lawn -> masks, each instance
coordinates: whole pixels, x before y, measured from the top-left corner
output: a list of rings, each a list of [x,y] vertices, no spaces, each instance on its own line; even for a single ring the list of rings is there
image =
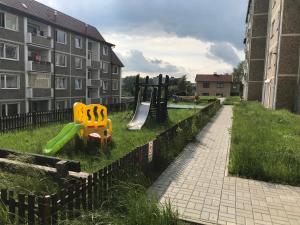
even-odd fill
[[[92,153],[85,150],[79,150],[79,146],[75,146],[75,141],[70,142],[61,153],[60,152],[57,156],[63,159],[69,159],[81,161],[82,170],[88,172],[96,171],[111,163],[131,151],[136,147],[144,144],[155,138],[157,135],[165,130],[169,127],[194,114],[198,110],[189,110],[183,109],[181,110],[169,110],[169,121],[163,124],[157,124],[154,120],[149,119],[141,131],[131,131],[127,130],[127,123],[131,120],[132,113],[128,112],[114,113],[109,115],[109,117],[113,123],[113,141],[105,152],[99,153]],[[0,148],[5,148],[25,152],[42,154],[42,147],[61,130],[65,124],[59,124],[32,130],[31,130],[5,134],[0,136]]]
[[[244,177],[280,183],[283,183],[300,186],[300,125],[300,116],[291,113],[285,110],[270,111],[264,108],[258,103],[254,102],[244,103],[234,106],[234,112],[232,134],[232,143],[230,155],[230,161],[229,170],[231,174],[235,174]]]
[[[241,99],[239,96],[229,96],[231,97],[227,97],[223,103],[223,105],[235,105],[240,103]]]

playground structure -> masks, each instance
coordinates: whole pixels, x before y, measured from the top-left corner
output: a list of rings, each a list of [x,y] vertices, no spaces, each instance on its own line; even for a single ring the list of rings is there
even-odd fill
[[[134,115],[132,121],[128,125],[128,130],[140,130],[145,123],[149,114],[153,118],[155,118],[157,122],[163,122],[167,120],[168,116],[168,112],[167,107],[169,95],[169,77],[167,74],[163,83],[163,76],[160,74],[158,77],[158,84],[149,84],[149,76],[146,77],[145,83],[140,83],[140,76],[138,75],[136,76],[135,89],[135,102]]]
[[[98,142],[102,149],[106,144],[112,140],[112,123],[107,114],[107,109],[104,105],[96,104],[86,105],[82,103],[75,103],[73,107],[74,118],[74,122],[66,125],[60,132],[56,137],[49,141],[42,152],[48,155],[52,155],[57,153],[70,141],[77,136],[84,142],[85,146],[89,141]]]

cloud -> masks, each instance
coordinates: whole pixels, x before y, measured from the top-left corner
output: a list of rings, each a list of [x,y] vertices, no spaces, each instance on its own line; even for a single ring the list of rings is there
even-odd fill
[[[118,32],[123,32],[148,35],[161,35],[162,31],[171,34],[175,34],[179,37],[192,37],[200,40],[214,42],[226,42],[230,43],[237,48],[242,49],[242,41],[244,33],[244,24],[248,0],[190,0],[186,1],[178,0],[111,0],[107,1],[87,0],[72,0],[72,5],[69,0],[41,0],[39,1],[56,6],[60,9],[95,26],[100,27],[100,31],[107,30]]]
[[[128,55],[124,57],[124,56],[121,57],[123,61],[126,66],[126,70],[133,71],[135,71],[139,73],[157,73],[155,74],[164,73],[177,73],[181,71],[183,69],[176,66],[162,60],[158,59],[154,59],[146,58],[142,52],[137,50],[132,50]]]
[[[236,66],[241,60],[233,46],[231,44],[223,42],[219,43],[215,43],[210,46],[207,56],[213,59],[217,59],[218,60],[229,64],[233,66]]]

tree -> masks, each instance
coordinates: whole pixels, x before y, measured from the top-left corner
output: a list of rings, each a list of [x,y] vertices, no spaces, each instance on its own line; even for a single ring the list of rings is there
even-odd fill
[[[233,73],[233,80],[235,83],[239,83],[241,84],[245,76],[244,67],[245,61],[240,62],[237,66],[237,67],[234,68]]]

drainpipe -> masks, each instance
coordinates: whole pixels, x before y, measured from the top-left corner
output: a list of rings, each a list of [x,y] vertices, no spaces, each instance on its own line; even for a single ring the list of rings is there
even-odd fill
[[[53,66],[54,64],[53,69],[53,81],[54,79],[53,84],[53,110],[57,109],[56,108],[56,33],[57,31],[55,27],[54,28],[53,46]],[[54,11],[54,23],[56,24],[57,15],[57,11]]]

